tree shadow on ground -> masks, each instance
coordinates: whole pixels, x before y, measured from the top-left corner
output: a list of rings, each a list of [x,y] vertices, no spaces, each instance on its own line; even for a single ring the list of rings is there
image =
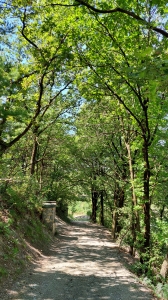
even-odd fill
[[[59,234],[59,239],[57,243],[53,244],[51,251],[52,255],[43,260],[41,266],[37,266],[32,273],[26,278],[21,279],[19,283],[8,289],[8,294],[14,300],[102,300],[150,300],[154,299],[150,293],[143,285],[139,284],[137,279],[129,271],[125,269],[120,259],[116,244],[111,242],[109,238],[109,232],[105,229],[89,223],[81,223],[77,222],[70,225],[63,224],[58,228]]]

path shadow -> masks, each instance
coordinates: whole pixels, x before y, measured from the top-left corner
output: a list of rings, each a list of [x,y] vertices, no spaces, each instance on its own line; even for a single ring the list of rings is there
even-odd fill
[[[8,296],[15,300],[152,300],[153,298],[149,291],[143,285],[139,284],[136,278],[124,268],[120,260],[118,249],[115,243],[111,243],[110,234],[105,228],[86,222],[73,222],[73,225],[62,224],[58,226],[58,241],[51,246],[52,255],[47,258],[42,263],[41,267],[37,266],[34,270],[26,279],[22,278],[18,283],[8,290]]]
[[[134,300],[141,300],[154,299],[146,292],[141,289],[135,284],[130,284],[126,279],[122,278],[117,279],[111,276],[103,277],[103,281],[101,276],[93,275],[84,276],[78,275],[73,275],[58,271],[53,271],[41,273],[42,272],[34,272],[33,276],[29,277],[29,284],[23,285],[18,294],[15,290],[10,290],[9,294],[13,294],[12,300],[69,300]]]

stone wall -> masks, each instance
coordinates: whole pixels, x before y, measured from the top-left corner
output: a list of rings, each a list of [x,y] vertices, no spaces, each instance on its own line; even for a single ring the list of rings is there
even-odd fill
[[[56,202],[52,202],[54,201],[51,202],[47,202],[43,203],[42,209],[43,207],[42,218],[43,222],[45,223],[50,231],[52,231],[53,234],[55,234],[56,228],[55,218],[56,210]]]

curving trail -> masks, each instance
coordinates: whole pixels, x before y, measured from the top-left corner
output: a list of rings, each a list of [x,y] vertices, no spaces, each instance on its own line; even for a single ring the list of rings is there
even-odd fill
[[[69,225],[58,220],[58,237],[53,245],[49,256],[42,256],[31,273],[29,272],[23,274],[19,281],[8,288],[6,299],[23,300],[100,300],[153,300],[155,299],[147,288],[138,282],[138,278],[128,271],[122,263],[124,254],[119,252],[116,244],[110,241],[110,234],[107,230],[100,226],[94,225],[87,222],[75,222]]]

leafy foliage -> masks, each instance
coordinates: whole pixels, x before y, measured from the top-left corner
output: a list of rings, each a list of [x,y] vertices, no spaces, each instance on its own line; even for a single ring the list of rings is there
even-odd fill
[[[167,224],[168,220],[167,185],[167,116],[168,112],[167,97],[168,56],[167,49],[167,1],[116,1],[115,6],[106,1],[44,1],[31,2],[15,0],[1,3],[2,8],[1,17],[3,22],[0,28],[2,34],[1,47],[2,57],[0,61],[0,135],[1,157],[1,192],[3,199],[2,209],[8,209],[15,219],[19,218],[16,212],[40,210],[42,202],[56,200],[59,207],[72,206],[85,196],[92,205],[92,219],[111,227],[113,238],[119,239],[120,243],[129,246],[130,254],[139,256],[138,272],[154,274],[154,268],[158,273],[167,250]],[[8,229],[2,223],[4,234]],[[28,227],[27,231],[31,234],[32,229]]]

